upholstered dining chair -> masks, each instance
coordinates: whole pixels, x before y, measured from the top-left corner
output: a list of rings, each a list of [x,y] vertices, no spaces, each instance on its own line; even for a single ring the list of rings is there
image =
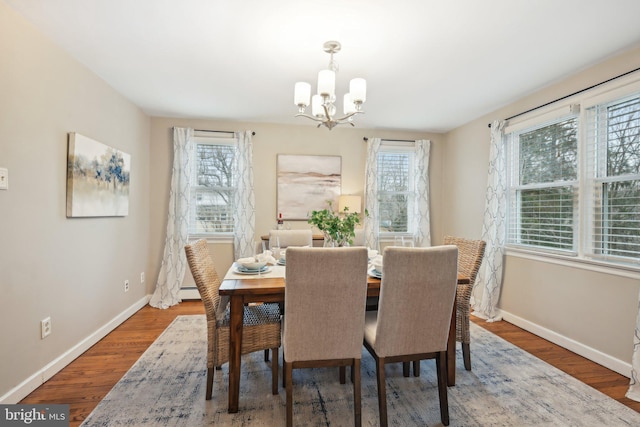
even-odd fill
[[[370,311],[366,312],[364,345],[376,361],[380,425],[384,427],[388,425],[387,416],[385,363],[402,362],[407,369],[408,362],[435,358],[436,362],[441,419],[444,426],[449,424],[447,388],[446,355],[448,337],[457,284],[457,257],[458,249],[453,245],[420,248],[388,247],[384,249],[384,273],[382,278],[378,311]]]
[[[468,284],[458,285],[457,289],[456,306],[456,341],[461,343],[465,369],[471,371],[470,344],[470,300],[478,272],[482,262],[485,250],[486,242],[482,240],[473,240],[459,237],[449,236],[445,236],[443,243],[446,245],[454,245],[458,247],[458,271],[470,279]]]
[[[278,237],[280,245],[280,248],[286,248],[290,246],[307,246],[311,247],[313,244],[313,237],[311,229],[302,229],[298,230],[270,230],[269,235],[269,241],[272,241],[271,237]]]
[[[360,366],[362,350],[365,307],[367,288],[367,249],[363,247],[317,248],[299,248],[293,247],[287,250],[287,266],[285,296],[285,311],[283,332],[284,374],[286,381],[286,426],[293,426],[293,369],[315,367],[340,367],[340,381],[345,383],[344,374],[346,366],[350,366],[353,385],[355,426],[361,426],[361,381]]]
[[[223,364],[229,362],[229,325],[230,315],[227,298],[221,299],[218,292],[221,282],[211,258],[206,240],[202,239],[185,246],[188,263],[204,305],[207,321],[208,340],[207,355],[207,372],[206,401],[211,399],[215,368],[219,368]],[[245,307],[242,341],[242,355],[263,350],[271,350],[272,356],[272,394],[278,394],[278,350],[281,344],[281,333],[280,312],[277,304],[259,304]]]

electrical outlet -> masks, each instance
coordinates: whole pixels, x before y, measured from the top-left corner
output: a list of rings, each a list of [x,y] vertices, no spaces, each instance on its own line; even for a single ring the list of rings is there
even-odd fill
[[[143,272],[141,272],[140,277],[140,283],[143,284],[144,284],[145,280],[145,273]]]
[[[130,281],[126,280],[124,282],[124,291],[127,292],[129,291],[129,282]]]
[[[43,339],[50,335],[52,331],[52,326],[51,319],[52,318],[48,317],[42,320],[41,321],[41,339]]]

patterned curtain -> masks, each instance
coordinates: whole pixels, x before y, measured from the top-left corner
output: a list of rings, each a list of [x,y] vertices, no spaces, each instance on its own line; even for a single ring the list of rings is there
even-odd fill
[[[485,256],[477,277],[477,285],[482,288],[483,293],[479,304],[474,303],[474,315],[486,319],[491,322],[501,320],[496,311],[502,283],[503,261],[506,227],[506,152],[503,131],[505,121],[493,121],[491,128],[490,154],[484,218],[482,232],[482,239],[486,241]]]
[[[181,302],[179,293],[187,266],[186,254],[183,249],[188,239],[189,213],[189,198],[190,180],[192,168],[191,159],[193,128],[180,128],[174,127],[173,138],[174,157],[173,164],[164,253],[163,258],[154,293],[149,304],[154,307],[164,309],[177,304]]]
[[[377,193],[378,189],[377,172],[377,158],[381,142],[381,138],[368,138],[367,155],[365,169],[365,207],[369,216],[364,217],[365,246],[374,249],[379,249],[378,213],[378,202]]]
[[[417,220],[414,237],[414,242],[416,246],[431,246],[430,228],[429,179],[430,140],[415,140],[415,148],[416,158],[414,175],[416,178],[416,188],[417,200],[413,217]]]
[[[234,253],[235,259],[254,255],[255,215],[255,208],[254,185],[252,162],[252,131],[235,132],[237,142],[237,150],[234,165],[233,175],[237,180],[234,196]]]
[[[639,381],[640,367],[640,303],[639,303],[633,342],[632,365],[630,384],[630,386],[626,394],[627,398],[637,401],[640,401],[640,385]]]

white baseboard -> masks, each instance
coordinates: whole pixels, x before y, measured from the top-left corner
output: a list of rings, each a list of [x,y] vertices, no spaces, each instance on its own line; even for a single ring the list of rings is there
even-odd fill
[[[0,398],[0,404],[13,404],[17,403],[65,367],[83,353],[130,317],[147,304],[152,296],[147,295],[119,314],[90,335],[36,372],[20,384],[8,392]]]
[[[573,352],[616,372],[630,379],[632,367],[630,363],[625,362],[579,342],[517,316],[503,310],[499,310],[499,314],[504,320]]]
[[[181,300],[198,300],[202,299],[197,288],[193,287],[182,287],[179,292],[179,296]]]

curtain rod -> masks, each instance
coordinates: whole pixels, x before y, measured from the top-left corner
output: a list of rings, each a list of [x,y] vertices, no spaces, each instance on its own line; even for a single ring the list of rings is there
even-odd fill
[[[525,111],[506,118],[505,121],[512,119],[536,110],[557,102],[589,90],[607,83],[630,74],[640,70],[640,67],[629,71],[596,84],[561,97]],[[487,127],[491,128],[491,123],[489,123]]]
[[[194,129],[194,131],[201,132],[221,133],[228,133],[233,134],[236,132],[232,131],[226,131],[212,130]],[[255,131],[252,131],[252,135],[254,136],[256,135]]]
[[[411,140],[397,139],[381,139],[381,141],[385,141],[392,142],[390,141],[405,142],[415,142],[415,140]],[[367,137],[363,137],[364,142],[365,141],[368,141],[369,138]]]

